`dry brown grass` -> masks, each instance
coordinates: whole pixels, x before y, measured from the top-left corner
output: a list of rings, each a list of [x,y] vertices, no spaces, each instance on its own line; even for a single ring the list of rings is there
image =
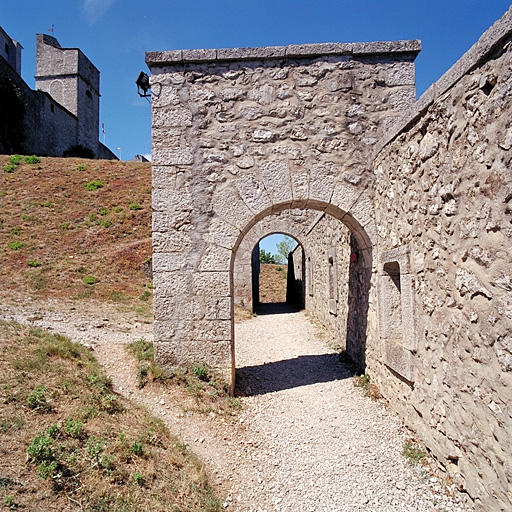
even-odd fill
[[[2,376],[0,420],[0,497],[5,508],[52,510],[127,511],[143,510],[164,511],[220,510],[220,505],[208,485],[202,466],[183,444],[171,437],[161,422],[113,392],[109,381],[89,351],[65,338],[40,329],[31,329],[14,323],[0,322],[0,372]]]
[[[151,255],[151,189],[150,164],[144,163],[78,159],[74,158],[42,158],[39,164],[20,163],[10,173],[0,170],[2,184],[0,190],[2,206],[0,221],[0,282],[3,293],[9,297],[53,297],[79,300],[92,299],[115,302],[147,312],[151,310],[151,280],[142,271],[143,264]],[[93,190],[86,190],[87,183],[98,180],[103,183],[103,187]],[[0,168],[8,165],[10,156],[0,156]]]
[[[283,264],[260,264],[260,303],[282,303],[286,302],[287,270],[287,265]]]
[[[185,371],[167,371],[154,362],[154,356],[153,343],[142,338],[128,345],[127,350],[138,359],[138,383],[139,389],[149,385],[156,395],[166,394],[170,391],[179,401],[184,411],[192,411],[204,414],[214,413],[220,416],[235,416],[241,407],[240,399],[230,396],[228,384],[215,378],[205,365],[197,365],[189,368]]]

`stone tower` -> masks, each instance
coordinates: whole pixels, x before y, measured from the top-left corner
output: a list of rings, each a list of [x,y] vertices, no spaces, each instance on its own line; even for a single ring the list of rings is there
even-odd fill
[[[99,129],[99,71],[83,53],[78,48],[62,48],[56,38],[45,34],[38,34],[36,41],[36,89],[48,93],[57,102],[77,117],[78,125],[76,144],[80,144],[97,153]]]

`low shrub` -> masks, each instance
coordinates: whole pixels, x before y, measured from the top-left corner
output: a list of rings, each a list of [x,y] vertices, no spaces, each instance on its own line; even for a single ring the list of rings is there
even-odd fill
[[[90,191],[94,191],[100,188],[104,187],[104,183],[100,180],[93,180],[88,183],[84,185],[85,190]]]
[[[93,285],[99,282],[99,279],[94,276],[87,276],[83,278],[83,282],[88,285]]]
[[[35,155],[31,155],[29,156],[25,156],[24,161],[27,164],[36,164],[41,162],[40,158]]]
[[[9,249],[14,250],[18,250],[25,246],[25,243],[17,241],[15,241],[8,244]]]

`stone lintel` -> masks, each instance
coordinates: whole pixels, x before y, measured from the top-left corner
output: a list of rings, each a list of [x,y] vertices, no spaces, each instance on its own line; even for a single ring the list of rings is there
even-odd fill
[[[287,58],[310,58],[334,55],[361,56],[398,54],[408,54],[415,57],[421,49],[421,40],[402,40],[401,41],[354,43],[329,43],[307,44],[294,44],[286,46],[277,46],[246,48],[212,49],[177,50],[158,52],[146,52],[146,63],[150,68],[189,63],[202,63],[255,60],[271,60]]]

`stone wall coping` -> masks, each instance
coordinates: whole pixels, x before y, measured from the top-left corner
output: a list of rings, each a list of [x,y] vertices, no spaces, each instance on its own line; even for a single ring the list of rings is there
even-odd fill
[[[149,67],[161,67],[171,65],[190,63],[203,63],[233,61],[260,60],[270,60],[286,58],[307,58],[333,55],[364,56],[398,54],[411,54],[415,56],[421,51],[421,40],[400,40],[399,41],[379,42],[338,43],[293,44],[286,46],[276,46],[247,48],[174,50],[158,52],[146,52],[146,62]]]
[[[473,69],[477,67],[502,45],[506,39],[512,36],[512,5],[504,15],[493,24],[479,39],[457,62],[423,93],[421,97],[388,128],[387,132],[374,148],[373,155],[375,159],[382,149],[391,142],[427,111],[430,106],[442,95]]]

